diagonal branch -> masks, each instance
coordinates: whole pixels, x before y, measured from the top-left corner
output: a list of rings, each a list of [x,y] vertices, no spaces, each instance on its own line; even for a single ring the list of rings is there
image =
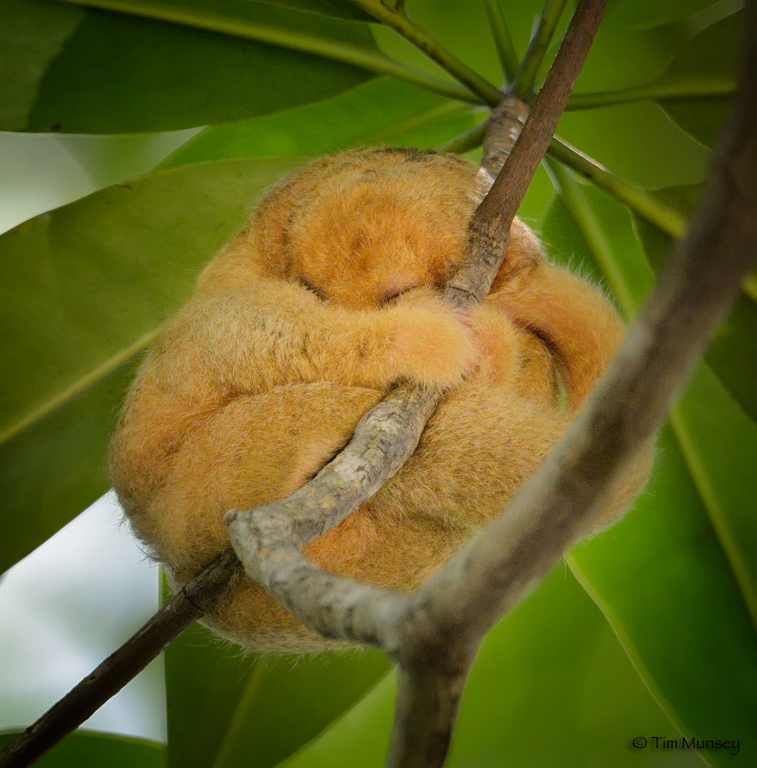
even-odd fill
[[[170,644],[174,639],[212,607],[216,598],[221,596],[230,585],[235,574],[240,574],[239,561],[229,552],[225,552],[178,593],[126,642],[0,753],[0,768],[24,768],[36,762],[65,737],[77,728],[140,672]]]
[[[599,188],[607,192],[620,202],[673,238],[680,238],[686,230],[686,218],[666,204],[655,194],[635,186],[610,172],[595,160],[555,136],[551,141],[547,156],[556,160],[580,174]],[[487,124],[482,124],[437,147],[439,151],[463,153],[481,146],[486,130]]]
[[[417,596],[392,593],[330,574],[309,561],[297,548],[319,533],[332,528],[356,507],[354,495],[347,506],[339,508],[340,492],[327,490],[329,516],[321,514],[323,498],[303,504],[310,491],[306,485],[298,504],[273,504],[247,512],[229,512],[226,517],[232,543],[249,576],[260,582],[289,610],[327,637],[341,638],[379,646],[401,663],[400,692],[389,766],[440,766],[444,763],[467,672],[482,634],[479,621],[474,632],[451,639],[447,614],[442,613],[442,622],[435,621],[437,610],[420,591]],[[508,160],[470,223],[472,256],[447,287],[444,297],[458,307],[469,307],[484,298],[506,254],[512,220],[549,143],[591,45],[606,5],[606,0],[581,0],[544,86]],[[439,400],[439,392],[418,387],[399,387],[392,396],[398,409],[381,415],[380,427],[394,429],[394,436],[379,453],[402,447],[403,461],[417,444],[423,424]],[[363,430],[375,416],[370,412],[358,425],[353,442],[363,440]],[[318,483],[345,459],[344,452],[314,479]],[[380,461],[380,484],[391,476],[390,463]],[[348,462],[348,471],[360,477],[361,463]],[[372,435],[365,444],[374,446]]]

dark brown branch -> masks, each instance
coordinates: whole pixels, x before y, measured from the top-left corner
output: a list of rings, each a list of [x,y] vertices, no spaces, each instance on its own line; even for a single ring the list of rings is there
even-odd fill
[[[140,672],[182,632],[207,611],[241,570],[237,559],[230,551],[217,558],[212,565],[182,589],[135,634],[6,748],[0,755],[0,768],[21,768],[33,764],[67,735],[73,731]]]

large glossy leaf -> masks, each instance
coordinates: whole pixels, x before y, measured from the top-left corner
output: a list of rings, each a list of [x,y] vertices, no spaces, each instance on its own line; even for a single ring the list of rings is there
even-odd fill
[[[757,541],[757,521],[752,514],[754,493],[757,488],[750,468],[757,460],[757,425],[729,394],[726,387],[704,367],[692,379],[686,396],[673,410],[671,421],[693,478],[727,555],[745,600],[757,623],[757,571],[752,564]],[[596,261],[628,315],[633,315],[652,284],[652,271],[649,261],[626,209],[603,192],[577,183],[563,172],[559,176],[566,204],[582,235],[577,241],[563,244],[563,249],[570,247],[573,253],[584,253],[584,261]],[[753,309],[751,300],[741,297],[742,315],[731,315],[728,324],[738,327],[739,335],[747,336],[756,329],[751,326],[743,327],[745,308]],[[727,359],[720,349],[719,358],[725,361],[720,369],[729,372],[738,370],[741,358]],[[746,381],[733,373],[733,378],[746,387]],[[658,266],[663,254],[658,252],[655,256]],[[746,369],[751,370],[752,361],[748,361]],[[754,403],[753,392],[747,402]],[[733,335],[726,330],[725,337]]]
[[[272,4],[297,8],[303,10],[341,18],[369,21],[374,21],[372,16],[347,0],[261,0],[264,2],[268,2]]]
[[[629,519],[604,536],[577,549],[570,564],[605,613],[638,670],[664,708],[689,738],[740,741],[738,759],[748,766],[757,760],[757,638],[729,566],[675,441],[667,428],[663,433],[655,475],[648,492],[639,499]],[[731,748],[706,752],[710,765],[732,766],[734,759]]]
[[[584,768],[588,766],[617,766],[621,768],[692,768],[702,764],[695,753],[631,748],[635,737],[676,733],[639,678],[601,614],[563,566],[558,566],[537,592],[489,633],[474,664],[463,701],[448,763],[451,768],[499,768],[504,765],[516,768]],[[362,768],[382,767],[392,721],[394,685],[393,675],[321,738],[286,764],[287,768],[345,768],[358,765]]]
[[[164,764],[163,757],[166,746],[153,742],[114,735],[80,731],[69,736],[35,764],[43,768],[129,768],[162,768]],[[13,740],[20,732],[2,732],[0,736],[0,751]]]
[[[561,138],[576,146],[617,175],[638,186],[649,189],[679,185],[699,184],[704,177],[708,156],[707,150],[675,124],[658,105],[647,101],[595,109],[565,113],[561,119],[558,132]]]
[[[84,508],[104,490],[106,445],[131,367],[162,323],[190,294],[195,274],[221,244],[241,226],[260,191],[298,163],[293,160],[245,160],[188,166],[147,176],[109,188],[20,225],[0,238],[0,350],[5,383],[0,395],[0,485],[5,503],[0,542],[0,571],[8,568]]]
[[[734,398],[753,420],[757,420],[757,327],[757,302],[743,292],[737,299],[731,312],[707,348],[705,359]],[[652,266],[658,270],[672,247],[672,241],[668,236],[641,220],[636,220],[637,229]],[[689,196],[688,190],[673,190],[663,190],[666,201],[680,200]],[[691,206],[687,204],[683,208],[687,214]]]
[[[166,672],[169,743],[167,754],[168,765],[178,768],[242,768],[249,765],[252,754],[256,768],[276,765],[319,734],[336,718],[355,704],[391,667],[384,654],[374,651],[325,654],[310,658],[244,656],[238,649],[224,644],[201,627],[195,626],[179,638],[166,652]]]
[[[685,23],[671,23],[640,30],[601,27],[593,45],[575,88],[575,93],[615,91],[636,86],[660,76],[678,51],[688,40],[692,33]]]
[[[450,103],[431,93],[395,80],[376,78],[349,91],[318,103],[238,123],[207,128],[166,159],[160,167],[174,167],[182,164],[217,159],[243,157],[315,155],[365,145],[386,145],[432,148],[473,127],[483,116],[480,109]],[[518,214],[534,224],[539,218],[551,198],[553,187],[545,171],[540,167]],[[480,162],[480,151],[476,150],[465,155],[473,162]]]
[[[257,658],[227,644],[196,623],[176,639],[165,651],[165,667],[168,744],[165,763],[173,768],[209,768],[213,763],[249,678],[254,673]]]
[[[671,413],[671,421],[695,483],[728,558],[755,626],[757,622],[757,521],[755,517],[755,495],[757,487],[754,470],[757,459],[757,424],[743,411],[708,367],[702,366],[692,377],[685,395]]]
[[[0,0],[0,126],[4,130],[110,133],[170,130],[264,114],[330,96],[372,76],[355,60],[378,55],[367,25],[250,0],[174,2],[155,3],[175,24],[95,9],[87,9],[44,0]],[[328,57],[335,48],[354,54],[352,63],[338,62]],[[134,0],[134,9],[143,11],[146,3]],[[321,55],[306,54],[303,50],[320,51]],[[258,41],[278,41],[277,46]]]
[[[313,156],[359,146],[380,144],[425,147],[435,146],[475,126],[475,114],[472,107],[449,101],[437,95],[405,83],[387,78],[377,78],[321,102],[235,123],[208,127],[166,159],[160,167],[174,167],[182,164],[217,159],[275,156]]]
[[[603,20],[603,24],[610,28],[642,28],[654,26],[673,21],[683,19],[714,4],[718,0],[613,0],[608,9]]]
[[[637,503],[649,511],[620,526],[606,538],[609,555],[597,541],[589,549],[604,565],[600,568],[587,567],[582,553],[575,556],[583,579],[597,597],[648,684],[687,735],[705,739],[741,738],[742,748],[754,755],[757,748],[749,723],[757,716],[757,636],[746,606],[754,597],[753,553],[757,527],[749,512],[755,489],[748,467],[757,461],[757,428],[729,399],[712,375],[703,370],[696,376],[688,393],[672,417],[677,444],[667,434],[651,491]],[[565,174],[559,174],[565,202],[557,201],[543,224],[548,242],[560,253],[573,253],[600,272],[618,294],[621,305],[632,315],[651,283],[651,272],[626,212],[603,193],[579,184]],[[722,764],[729,758],[721,751],[708,758]],[[692,670],[706,666],[708,674],[692,674]]]
[[[729,111],[730,103],[730,94],[735,88],[736,62],[741,40],[740,29],[744,17],[742,13],[736,13],[704,30],[685,46],[655,85],[661,92],[670,94],[672,98],[660,98],[661,105],[682,128],[708,146],[712,146],[722,128]],[[696,98],[697,94],[704,95],[713,94],[708,98]],[[687,99],[686,94],[694,95]]]

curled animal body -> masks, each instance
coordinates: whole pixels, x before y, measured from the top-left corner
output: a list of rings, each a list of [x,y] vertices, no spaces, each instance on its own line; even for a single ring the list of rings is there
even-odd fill
[[[229,544],[222,516],[230,509],[248,509],[285,498],[309,479],[349,440],[356,424],[398,378],[445,388],[446,396],[424,432],[417,450],[397,475],[346,520],[304,550],[308,556],[331,571],[386,588],[410,591],[448,560],[474,531],[502,512],[511,495],[535,470],[587,397],[624,335],[624,325],[599,289],[547,261],[534,234],[517,218],[513,224],[506,264],[483,303],[468,314],[454,311],[441,300],[442,287],[467,254],[467,224],[476,206],[477,167],[451,155],[402,149],[360,149],[320,159],[277,184],[258,204],[248,223],[200,274],[194,297],[178,312],[146,358],[127,398],[112,445],[112,482],[134,530],[181,586]],[[336,646],[301,624],[256,584],[244,576],[205,623],[225,637],[252,649],[304,652]],[[648,480],[651,450],[628,473],[601,516],[599,528],[617,519]]]

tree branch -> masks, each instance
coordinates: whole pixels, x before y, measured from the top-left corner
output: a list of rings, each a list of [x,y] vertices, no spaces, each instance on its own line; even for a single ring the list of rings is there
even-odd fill
[[[406,39],[464,86],[483,103],[492,106],[496,105],[502,97],[502,92],[461,61],[457,57],[410,20],[406,13],[402,4],[393,7],[379,0],[349,0],[355,5],[362,9]]]
[[[675,396],[703,352],[706,342],[726,315],[757,257],[757,37],[757,7],[754,0],[747,4],[749,18],[745,26],[749,37],[732,118],[711,164],[700,207],[686,237],[677,244],[656,287],[617,358],[581,414],[539,470],[508,506],[506,515],[501,516],[442,572],[419,589],[408,605],[408,622],[421,609],[434,609],[434,621],[452,633],[473,637],[490,626],[518,597],[531,580],[547,571],[565,548],[591,523],[620,474],[662,423]]]
[[[449,615],[425,600],[423,590],[415,595],[395,594],[330,574],[309,561],[294,544],[293,534],[300,530],[299,518],[306,521],[302,529],[309,535],[342,519],[342,511],[333,522],[320,520],[314,527],[312,513],[306,508],[302,519],[297,509],[274,504],[248,512],[229,512],[226,517],[233,546],[248,573],[274,595],[289,610],[327,637],[346,639],[379,646],[400,662],[400,695],[388,765],[398,767],[441,766],[444,762],[467,672],[481,638],[480,621],[470,632],[457,637],[450,634]],[[589,49],[606,6],[606,0],[581,0],[544,86],[506,163],[470,223],[472,258],[447,286],[444,297],[457,306],[472,306],[486,295],[506,253],[511,222],[552,136]],[[421,431],[410,433],[406,426],[426,422],[416,414],[430,414],[438,399],[438,392],[417,387],[401,387],[394,396],[401,395],[401,415],[387,417],[392,422],[399,418],[397,433],[407,447],[416,445]],[[384,467],[380,468],[382,483],[391,476]],[[354,437],[363,440],[360,423]],[[317,483],[323,473],[332,471],[331,466],[315,477]],[[309,493],[307,486],[302,491],[303,497]],[[511,265],[514,273],[521,265]]]
[[[666,204],[655,194],[635,186],[610,172],[594,159],[578,150],[556,136],[551,141],[547,156],[556,160],[580,174],[667,234],[676,239],[681,237],[686,231],[686,220],[684,216]],[[481,146],[486,132],[486,122],[437,147],[439,151],[463,153]]]
[[[49,710],[0,753],[0,768],[25,768],[38,760],[67,735],[72,732],[140,672],[180,634],[206,612],[234,581],[234,577],[241,574],[240,564],[234,555],[229,551],[219,556],[211,565],[183,588],[135,634]]]

